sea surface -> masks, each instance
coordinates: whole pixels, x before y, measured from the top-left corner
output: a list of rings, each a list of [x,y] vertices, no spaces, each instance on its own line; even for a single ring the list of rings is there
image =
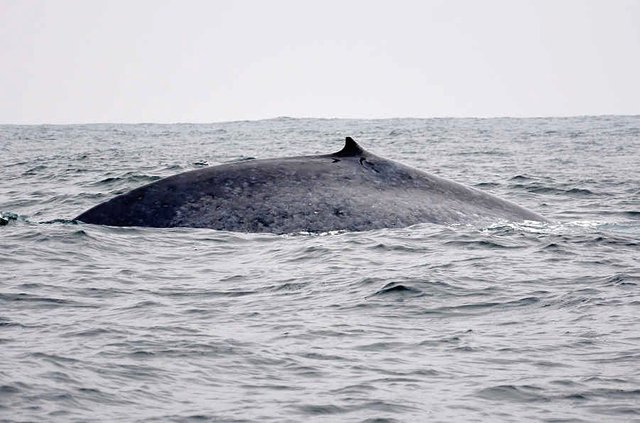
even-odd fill
[[[403,422],[502,421],[583,422],[640,421],[640,115],[565,118],[427,119],[354,120],[276,118],[270,120],[199,124],[121,124],[0,126],[0,422],[201,422]],[[72,219],[85,210],[120,193],[176,173],[237,160],[328,153],[340,150],[349,135],[371,152],[486,191],[543,214],[551,223],[495,224],[483,226],[421,224],[403,229],[287,235],[231,233],[204,229],[113,228],[76,223]]]

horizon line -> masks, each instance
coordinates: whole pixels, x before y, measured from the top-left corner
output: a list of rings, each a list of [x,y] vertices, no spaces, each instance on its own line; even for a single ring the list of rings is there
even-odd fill
[[[71,126],[94,125],[197,125],[254,122],[277,120],[367,120],[375,121],[390,120],[435,120],[458,119],[462,120],[469,119],[480,120],[503,119],[512,119],[516,120],[521,119],[559,119],[592,118],[617,117],[640,117],[640,114],[612,114],[587,114],[565,115],[553,115],[545,116],[541,115],[521,116],[510,116],[506,115],[498,116],[443,116],[421,117],[409,116],[411,117],[378,117],[366,118],[344,117],[280,116],[265,118],[203,121],[171,121],[167,122],[151,121],[106,121],[68,122],[62,123],[58,122],[16,123],[0,122],[1,126]]]

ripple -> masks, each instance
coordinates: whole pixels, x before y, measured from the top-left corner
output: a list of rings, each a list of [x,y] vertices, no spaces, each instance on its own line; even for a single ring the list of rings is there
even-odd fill
[[[544,390],[538,387],[529,385],[512,385],[500,385],[482,389],[476,392],[476,395],[481,398],[489,400],[502,402],[504,401],[520,403],[545,402],[550,400],[547,396],[543,394]]]
[[[48,308],[62,308],[71,307],[94,308],[97,306],[85,302],[81,302],[60,298],[39,296],[25,293],[0,293],[0,301],[11,302],[15,302],[32,303],[37,305],[37,307]]]
[[[382,288],[373,294],[373,296],[384,296],[392,294],[393,295],[408,295],[419,296],[423,294],[421,290],[398,283],[394,282],[390,282]]]

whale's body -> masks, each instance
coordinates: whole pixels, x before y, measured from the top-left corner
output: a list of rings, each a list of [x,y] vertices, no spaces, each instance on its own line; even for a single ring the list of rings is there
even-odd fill
[[[352,138],[347,138],[345,147],[336,154],[294,157],[237,162],[191,171],[165,178],[114,198],[87,211],[75,219],[86,223],[115,226],[165,227],[192,227],[231,231],[284,233],[301,232],[323,232],[337,230],[357,231],[406,226],[427,222],[441,224],[534,220],[545,221],[542,216],[512,203],[483,192],[374,155],[364,150]]]

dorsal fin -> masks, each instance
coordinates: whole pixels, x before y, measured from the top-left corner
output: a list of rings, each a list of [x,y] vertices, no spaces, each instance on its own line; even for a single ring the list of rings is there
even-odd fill
[[[357,156],[362,155],[365,151],[350,137],[346,137],[345,145],[341,151],[332,154],[332,156],[340,157],[344,157]]]

